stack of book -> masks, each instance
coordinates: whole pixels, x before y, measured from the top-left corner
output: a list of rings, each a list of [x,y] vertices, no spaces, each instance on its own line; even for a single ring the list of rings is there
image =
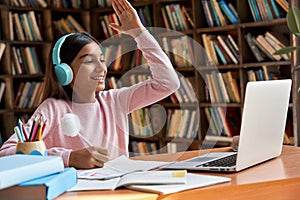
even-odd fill
[[[290,60],[290,55],[288,54],[276,55],[273,54],[278,50],[287,47],[289,44],[287,38],[282,34],[267,31],[263,34],[260,34],[256,36],[252,36],[252,35],[249,31],[245,36],[245,38],[249,46],[257,61],[260,62],[266,60],[272,60],[276,61],[285,60]]]
[[[42,156],[32,155],[16,154],[14,155],[6,156],[0,158],[0,199],[51,199],[55,198],[73,186],[77,183],[77,173],[75,168],[65,168],[61,157],[53,156]]]

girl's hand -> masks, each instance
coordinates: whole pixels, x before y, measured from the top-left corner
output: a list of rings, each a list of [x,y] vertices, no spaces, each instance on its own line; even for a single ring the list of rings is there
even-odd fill
[[[123,33],[128,34],[134,37],[138,36],[145,28],[141,22],[138,15],[136,11],[132,6],[127,0],[112,0],[112,5],[118,17],[121,24],[119,25],[116,23],[111,23],[110,26],[112,28],[120,33]]]
[[[87,148],[71,152],[69,160],[69,165],[70,167],[74,167],[78,169],[87,169],[99,167],[103,167],[105,162],[107,162],[109,159],[109,153],[107,149],[99,147],[93,146]]]

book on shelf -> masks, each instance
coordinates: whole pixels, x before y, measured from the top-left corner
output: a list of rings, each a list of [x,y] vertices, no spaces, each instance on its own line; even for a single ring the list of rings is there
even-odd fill
[[[281,16],[278,9],[277,4],[276,5],[275,0],[266,0],[270,7],[270,10],[274,19],[278,18],[277,19],[281,18]]]
[[[282,34],[277,32],[266,31],[265,33],[265,37],[270,44],[275,47],[276,51],[278,49],[284,48],[288,46],[289,46],[289,42],[287,38]],[[285,60],[289,60],[290,59],[290,55],[288,54],[282,54],[282,56]]]
[[[2,42],[0,42],[0,62],[2,58],[2,57],[4,54],[6,47],[6,43]]]
[[[237,24],[238,22],[238,16],[236,14],[228,5],[224,0],[222,0],[218,2],[220,7],[224,14],[232,24]]]
[[[182,119],[181,112],[183,112],[179,109],[175,109],[173,110],[169,110],[168,115],[169,117],[167,129],[166,136],[171,137],[177,137],[177,132],[179,128],[180,124],[180,122]]]
[[[225,36],[224,35],[223,39],[225,43],[228,47],[232,54],[233,54],[237,61],[239,61],[239,49],[236,44],[232,37],[229,35]]]
[[[151,154],[157,154],[157,147],[155,142],[138,142],[134,140],[132,142],[131,140],[131,145],[134,156],[146,155]]]
[[[36,15],[34,11],[28,11],[30,12],[26,13],[30,27],[30,29],[32,32],[32,36],[34,41],[42,41],[43,39],[41,34],[40,29],[38,25]]]
[[[167,153],[176,153],[177,151],[177,143],[173,142],[168,142],[166,146],[167,146]]]
[[[15,32],[16,38],[17,39],[21,41],[25,41],[25,35],[23,31],[22,25],[20,20],[19,15],[18,13],[14,13],[12,14],[13,20],[13,24]]]
[[[16,154],[8,156],[0,157],[0,190],[11,186],[16,185],[22,182],[34,179],[42,176],[49,175],[55,173],[64,171],[64,165],[61,157],[51,156],[40,156],[20,154]]]
[[[182,11],[185,17],[189,23],[192,28],[195,28],[196,27],[194,21],[191,17],[189,13],[188,12],[186,7],[182,5],[182,7],[181,5]]]
[[[145,20],[147,27],[152,27],[153,25],[151,14],[150,7],[151,6],[147,5],[145,7],[144,5],[143,11],[145,18]]]
[[[253,42],[257,47],[260,51],[263,57],[265,57],[267,60],[267,58],[271,60],[275,60],[272,54],[268,53],[270,52],[268,51],[267,50],[262,44],[257,41],[255,37],[253,37],[252,40]]]
[[[1,81],[0,84],[0,103],[1,103],[4,93],[6,85],[6,83]]]
[[[255,0],[257,5],[258,11],[260,14],[262,21],[266,21],[269,20],[266,10],[263,3],[263,0]]]
[[[260,62],[264,60],[265,60],[263,55],[261,53],[259,49],[254,42],[255,39],[253,37],[249,31],[248,33],[244,35],[245,38],[247,43],[251,50],[257,61]]]
[[[235,56],[231,50],[230,49],[226,42],[224,40],[224,36],[218,35],[217,38],[220,43],[220,44],[223,48],[225,52],[226,52],[230,59],[230,61],[236,64],[238,64],[238,62],[239,62],[237,57],[235,57]]]
[[[175,8],[174,9],[176,14],[176,16],[178,19],[180,27],[180,30],[186,30],[188,29],[188,25],[185,17],[184,16],[184,15],[182,11],[182,7],[178,4],[173,4],[170,6]],[[174,8],[170,9],[172,10]]]
[[[217,0],[210,0],[212,9],[213,9],[213,12],[216,13],[216,18],[218,18],[220,22],[220,25],[223,26],[229,25],[228,24],[225,17],[222,12]]]
[[[274,0],[277,2],[275,3],[279,3],[278,4],[284,11],[288,12],[289,6],[289,2],[286,0]]]
[[[210,7],[208,0],[201,0],[203,10],[207,24],[210,27],[214,27],[215,25],[213,20],[213,16],[211,15],[213,15],[211,10]]]
[[[238,86],[237,81],[234,77],[233,79],[232,73],[231,71],[227,71],[229,72],[222,73],[222,76],[224,81],[229,95],[230,101],[236,103],[240,103],[241,101],[239,90]]]
[[[69,22],[69,23],[73,28],[75,32],[85,32],[85,29],[74,19],[72,15],[68,15],[66,18],[67,22]]]
[[[262,21],[262,18],[260,13],[258,9],[258,6],[256,0],[248,0],[248,2],[252,15],[252,16],[254,20],[254,21],[258,22],[256,21]]]
[[[227,60],[225,57],[225,53],[224,55],[225,51],[224,50],[220,48],[220,44],[217,44],[217,42],[219,41],[216,40],[212,41],[214,46],[214,48],[219,59],[223,65],[226,65],[227,63],[228,58]]]
[[[209,35],[205,33],[203,34],[201,34],[202,39],[204,47],[205,48],[209,63],[214,63],[215,65],[219,65],[219,63],[213,42],[215,40],[216,36],[214,35]]]
[[[271,56],[272,54],[273,60],[277,60],[277,61],[281,60],[281,56],[279,55],[274,55],[275,51],[274,47],[272,47],[270,43],[266,40],[264,36],[260,34],[260,36],[259,34],[256,38],[257,43],[258,43],[262,46],[260,47],[264,47],[265,51],[267,51]]]
[[[181,26],[179,17],[176,10],[175,11],[175,7],[174,4],[169,4],[171,5],[165,5],[166,10],[167,12],[167,16],[169,19],[172,25],[172,29],[178,31],[183,30],[182,26]]]
[[[214,26],[224,26],[224,23],[222,23],[220,17],[218,12],[217,14],[217,9],[214,4],[213,0],[209,0],[208,3],[208,4],[210,11],[212,19]]]
[[[77,172],[75,168],[65,168],[64,171],[44,176],[36,178],[32,180],[26,181],[14,186],[9,187],[2,190],[0,190],[0,199],[16,199],[20,200],[37,199],[42,199],[49,200],[54,199],[72,187],[77,184]]]
[[[79,179],[77,184],[67,191],[74,191],[97,190],[115,190],[123,186],[127,187],[131,185],[149,185],[147,186],[156,185],[173,185],[177,184],[182,185],[186,183],[187,179],[187,170],[162,170],[160,171],[148,171],[138,172],[127,174],[123,176],[107,180],[95,180]]]
[[[47,6],[47,2],[44,0],[28,1],[20,1],[12,0],[14,1],[10,1],[12,6],[19,7],[39,7],[46,8]]]

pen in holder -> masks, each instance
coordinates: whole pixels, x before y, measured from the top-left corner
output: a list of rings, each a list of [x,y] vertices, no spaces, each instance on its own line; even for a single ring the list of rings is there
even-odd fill
[[[16,154],[20,154],[37,155],[46,156],[47,154],[46,148],[45,144],[43,140],[38,140],[40,141],[21,142],[18,142],[16,148]]]
[[[15,153],[18,154],[38,155],[45,156],[47,155],[46,147],[44,141],[42,140],[42,136],[46,123],[42,120],[42,116],[37,116],[34,121],[32,125],[29,137],[26,133],[23,122],[19,119],[18,124],[19,125],[15,126],[14,130],[19,140],[16,146],[16,150]]]

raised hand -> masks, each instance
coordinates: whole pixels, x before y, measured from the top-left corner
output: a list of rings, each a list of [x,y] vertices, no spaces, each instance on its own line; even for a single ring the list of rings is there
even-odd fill
[[[136,11],[132,6],[127,0],[112,0],[112,5],[118,17],[121,24],[119,25],[115,23],[111,23],[110,26],[112,28],[120,33],[123,33],[131,35],[134,37],[141,33],[145,28],[141,22],[138,15]]]
[[[69,165],[70,167],[74,167],[78,169],[88,169],[98,167],[103,167],[105,162],[107,162],[109,159],[109,153],[107,149],[99,147],[93,146],[87,148],[75,151],[72,151],[69,160]]]

